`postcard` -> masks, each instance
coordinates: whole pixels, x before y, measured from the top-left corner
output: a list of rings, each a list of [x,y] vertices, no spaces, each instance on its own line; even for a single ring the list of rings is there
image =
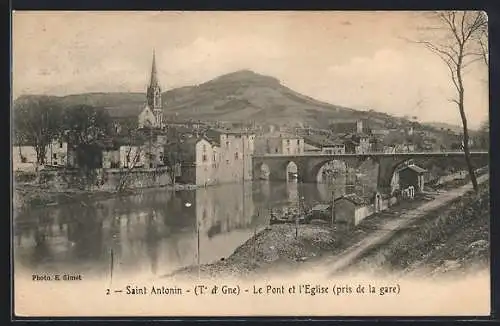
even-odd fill
[[[16,11],[12,13],[12,239],[14,311],[16,317],[41,317],[336,316],[486,316],[490,314],[490,245],[488,35],[488,14],[478,11],[231,11]]]

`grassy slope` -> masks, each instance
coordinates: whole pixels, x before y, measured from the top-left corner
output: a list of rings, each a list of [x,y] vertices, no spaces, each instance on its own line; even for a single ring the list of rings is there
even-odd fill
[[[386,244],[369,253],[356,264],[355,268],[368,268],[377,273],[392,271],[422,275],[450,272],[464,273],[474,269],[487,267],[489,263],[489,226],[490,218],[488,185],[482,185],[480,193],[476,195],[472,192],[467,193],[463,198],[456,200],[451,204],[436,211],[421,220],[417,221],[412,229],[402,230]]]

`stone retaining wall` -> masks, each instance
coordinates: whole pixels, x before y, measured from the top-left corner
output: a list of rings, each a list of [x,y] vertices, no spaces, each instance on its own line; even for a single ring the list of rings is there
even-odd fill
[[[171,179],[167,168],[150,169],[142,168],[136,168],[131,170],[123,169],[98,169],[86,174],[78,170],[45,170],[40,173],[40,182],[46,184],[51,188],[56,190],[71,189],[102,190],[105,191],[115,191],[122,182],[125,189],[134,189],[165,186],[171,185]]]

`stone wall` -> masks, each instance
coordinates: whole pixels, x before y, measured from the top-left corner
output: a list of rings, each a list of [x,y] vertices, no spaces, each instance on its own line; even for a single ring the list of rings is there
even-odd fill
[[[369,203],[369,205],[358,206],[355,211],[354,221],[354,225],[358,225],[361,221],[370,216],[374,214],[375,209],[373,205]]]
[[[131,170],[123,169],[101,169],[95,170],[86,174],[78,170],[70,170],[66,169],[41,171],[40,181],[55,190],[74,189],[90,190],[113,191],[117,190],[120,183],[124,184],[124,189],[135,189],[164,186],[172,184],[169,172],[167,168],[150,169],[146,168],[136,168]]]

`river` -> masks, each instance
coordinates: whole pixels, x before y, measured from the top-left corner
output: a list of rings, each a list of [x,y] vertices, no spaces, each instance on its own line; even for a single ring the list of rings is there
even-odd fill
[[[236,248],[269,223],[270,209],[286,207],[312,206],[317,203],[330,203],[333,191],[337,197],[357,187],[345,187],[345,179],[334,183],[308,184],[289,182],[248,182],[244,184],[228,184],[175,192],[165,189],[148,189],[137,195],[96,201],[87,206],[77,203],[48,207],[27,211],[15,217],[14,238],[15,267],[38,272],[78,272],[86,275],[101,276],[109,274],[112,257],[115,274],[128,275],[163,275],[185,266],[201,263],[209,263],[230,255]]]

